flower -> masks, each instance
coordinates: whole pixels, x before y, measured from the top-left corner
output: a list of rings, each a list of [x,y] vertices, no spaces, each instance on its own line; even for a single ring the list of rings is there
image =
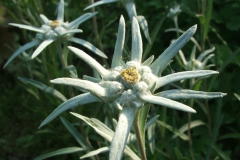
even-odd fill
[[[57,40],[68,41],[74,42],[79,44],[82,45],[98,55],[104,58],[107,58],[107,56],[94,46],[90,43],[82,39],[76,38],[72,36],[76,33],[80,33],[83,31],[79,29],[77,29],[80,24],[97,14],[97,12],[91,13],[87,13],[81,16],[75,20],[69,23],[68,22],[64,22],[64,0],[60,0],[59,4],[58,9],[57,19],[52,21],[53,20],[49,20],[46,16],[41,14],[40,17],[44,23],[40,28],[39,28],[32,26],[20,24],[10,23],[9,25],[15,26],[21,28],[37,32],[36,37],[33,41],[26,44],[17,50],[9,59],[4,66],[4,68],[16,57],[24,51],[35,46],[38,46],[36,50],[33,53],[31,57],[32,59],[39,55],[42,50],[46,47],[53,42]]]
[[[168,12],[167,17],[172,18],[176,17],[176,15],[177,17],[179,13],[180,14],[182,10],[180,9],[180,5],[175,5],[174,7],[170,8],[169,13]]]
[[[179,54],[182,61],[187,71],[188,70],[200,70],[207,69],[215,65],[213,64],[207,65],[207,63],[209,60],[210,59],[215,55],[213,54],[209,54],[212,53],[215,49],[215,47],[214,47],[210,49],[206,50],[197,57],[197,59],[195,58],[196,52],[196,47],[195,45],[192,51],[190,61],[186,61],[186,59],[182,51],[180,50],[179,49]]]
[[[137,15],[136,8],[134,1],[135,0],[101,0],[99,1],[94,3],[84,9],[85,10],[95,7],[99,5],[106,4],[114,2],[118,2],[122,3],[126,10],[128,14],[130,20],[132,21],[133,17],[137,18],[139,24],[141,28],[144,33],[145,36],[149,43],[151,43],[151,39],[149,35],[148,26],[148,24],[144,16]]]
[[[190,107],[174,100],[177,99],[189,99],[193,98],[200,99],[204,99],[222,97],[227,94],[216,92],[205,92],[182,89],[178,89],[165,91],[155,94],[154,92],[161,87],[170,83],[177,81],[194,78],[200,78],[210,76],[219,72],[208,70],[188,71],[175,73],[161,77],[162,72],[176,53],[182,48],[193,35],[195,33],[197,26],[195,25],[189,29],[172,44],[153,62],[154,57],[152,56],[142,63],[142,40],[138,23],[135,17],[133,17],[132,30],[132,49],[131,60],[126,63],[122,61],[122,54],[125,37],[125,22],[123,17],[121,15],[116,43],[110,71],[103,67],[94,59],[79,49],[72,47],[68,48],[100,74],[101,79],[85,76],[81,79],[67,78],[58,78],[50,81],[53,83],[58,84],[63,84],[79,88],[87,92],[70,99],[62,104],[49,115],[42,123],[40,127],[48,123],[64,111],[77,106],[93,102],[101,102],[101,101],[112,104],[118,108],[121,112],[119,116],[119,120],[117,125],[111,145],[109,159],[121,159],[134,118],[136,110],[144,106],[145,103],[150,103],[188,112],[195,113],[196,111]]]

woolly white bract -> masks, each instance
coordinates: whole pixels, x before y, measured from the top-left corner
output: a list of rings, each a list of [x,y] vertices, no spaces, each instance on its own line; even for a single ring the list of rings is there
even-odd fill
[[[16,57],[20,54],[26,50],[36,46],[38,46],[36,50],[33,53],[31,57],[32,59],[39,55],[42,51],[45,48],[54,41],[59,40],[62,42],[66,41],[70,41],[76,43],[77,43],[87,48],[98,55],[104,58],[107,58],[107,56],[89,42],[82,39],[76,38],[72,36],[76,33],[81,33],[82,31],[81,29],[77,29],[81,23],[96,15],[97,13],[98,12],[91,13],[87,13],[81,16],[75,20],[69,23],[68,22],[64,22],[64,0],[60,0],[58,7],[57,18],[57,19],[53,21],[48,19],[45,15],[41,14],[40,17],[44,23],[40,28],[32,26],[20,24],[10,23],[9,25],[15,26],[21,28],[37,32],[36,37],[33,41],[28,43],[24,45],[15,52],[8,60],[4,66],[4,68]]]
[[[94,59],[79,49],[70,46],[69,49],[98,72],[101,77],[101,79],[85,76],[84,79],[62,78],[55,79],[50,82],[57,84],[63,84],[79,88],[87,92],[68,100],[62,104],[49,115],[42,123],[40,127],[46,124],[63,112],[71,108],[81,105],[93,102],[101,102],[101,101],[112,104],[120,110],[120,114],[118,123],[111,145],[109,159],[121,159],[134,118],[136,110],[144,106],[145,103],[150,103],[188,112],[194,113],[197,111],[186,105],[173,100],[171,99],[188,99],[195,98],[204,99],[222,97],[226,94],[222,93],[216,92],[204,92],[181,89],[170,90],[155,94],[153,93],[161,87],[170,83],[177,81],[194,78],[200,78],[210,76],[219,72],[208,70],[188,71],[175,73],[161,77],[161,73],[166,67],[174,56],[187,42],[193,35],[195,33],[197,26],[195,25],[189,29],[183,34],[160,55],[154,62],[152,56],[142,63],[142,40],[138,23],[135,17],[133,17],[132,26],[132,52],[130,61],[125,63],[122,59],[122,55],[125,37],[125,22],[123,17],[121,15],[116,43],[110,71],[107,70]]]

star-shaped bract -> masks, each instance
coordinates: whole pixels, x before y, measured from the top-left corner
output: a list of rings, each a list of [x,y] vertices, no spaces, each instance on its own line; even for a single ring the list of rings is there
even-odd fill
[[[197,27],[196,25],[189,29],[183,34],[172,44],[153,62],[154,57],[152,56],[144,62],[142,62],[142,40],[138,23],[135,17],[133,18],[132,29],[132,53],[130,61],[124,63],[122,59],[122,55],[125,36],[125,22],[123,17],[121,15],[116,43],[112,62],[111,69],[107,70],[94,59],[79,49],[72,47],[68,48],[100,74],[101,79],[97,79],[89,76],[84,76],[85,80],[81,79],[65,78],[60,78],[52,80],[51,82],[57,84],[63,84],[83,89],[88,92],[70,99],[62,104],[49,115],[42,123],[40,127],[46,124],[63,112],[71,108],[81,105],[93,102],[101,102],[101,101],[112,104],[121,110],[119,118],[119,122],[117,126],[111,146],[110,153],[110,157],[113,159],[121,157],[135,116],[135,110],[144,106],[145,103],[150,103],[188,112],[194,113],[197,111],[186,105],[173,100],[178,99],[205,99],[221,97],[227,94],[216,92],[206,92],[181,89],[176,89],[154,94],[156,90],[163,86],[173,82],[187,79],[207,77],[214,74],[218,74],[218,72],[209,70],[188,71],[175,73],[161,77],[161,73],[166,67],[174,56],[187,42],[191,38],[195,32]]]
[[[45,15],[41,14],[40,17],[44,23],[40,28],[39,28],[32,26],[20,24],[10,23],[9,25],[15,26],[21,28],[37,32],[36,37],[36,39],[24,45],[15,52],[8,60],[4,66],[4,68],[16,57],[20,54],[26,50],[36,46],[38,46],[36,50],[33,53],[31,57],[32,59],[39,55],[42,51],[46,47],[53,42],[57,40],[65,41],[69,41],[80,44],[81,45],[87,48],[98,55],[104,58],[107,58],[107,56],[93,45],[87,41],[86,41],[82,39],[73,37],[75,33],[81,33],[82,31],[81,29],[77,29],[81,23],[96,15],[97,13],[98,12],[91,13],[87,13],[81,16],[75,20],[69,23],[68,22],[64,22],[64,0],[60,0],[59,4],[58,9],[57,19],[53,21],[48,19]]]

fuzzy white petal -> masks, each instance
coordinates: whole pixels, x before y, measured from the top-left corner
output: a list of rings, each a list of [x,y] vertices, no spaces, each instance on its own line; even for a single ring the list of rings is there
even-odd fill
[[[35,40],[33,41],[28,43],[21,47],[15,52],[14,53],[8,60],[5,64],[3,68],[4,68],[16,57],[24,51],[35,46],[40,44],[39,40]]]
[[[183,111],[194,113],[196,113],[196,111],[190,107],[184,104],[168,99],[161,97],[150,95],[141,95],[140,98],[141,99],[149,103],[151,103],[160,105],[171,108]]]
[[[57,15],[58,13],[57,17],[57,21],[62,22],[64,21],[64,0],[60,0],[58,7],[58,10]]]
[[[92,5],[89,6],[84,9],[85,10],[95,7],[99,5],[110,3],[119,1],[117,0],[101,0],[97,2],[92,4]]]
[[[70,78],[58,78],[53,80],[52,80],[49,82],[56,84],[62,84],[71,86],[78,87],[81,89],[85,90],[98,97],[104,97],[106,96],[105,89],[99,85],[95,83],[85,80]]]
[[[86,13],[78,18],[67,25],[68,28],[70,29],[75,28],[85,21],[94,16],[99,12],[94,12],[92,13]]]
[[[173,82],[187,79],[196,78],[204,77],[209,76],[214,74],[218,74],[218,72],[217,71],[207,70],[201,70],[197,71],[187,71],[175,73],[162,77],[160,77],[156,80],[156,84],[155,89],[159,88],[160,87]]]
[[[182,100],[189,99],[206,99],[219,98],[223,98],[221,97],[226,96],[226,93],[216,92],[208,92],[198,91],[182,89],[173,89],[175,90],[170,90],[161,92],[156,94],[156,96],[164,97],[165,98],[177,100],[178,99],[184,99]]]
[[[116,67],[121,65],[121,62],[123,49],[125,38],[125,21],[123,16],[121,14],[121,16],[118,29],[117,40],[115,45],[114,54],[112,60],[112,68]]]
[[[69,46],[68,48],[73,52],[80,58],[86,62],[88,64],[94,69],[102,76],[104,76],[108,74],[110,72],[103,67],[94,59],[90,56],[81,50],[78,49],[74,47]]]
[[[142,39],[138,23],[137,19],[134,17],[133,16],[132,27],[132,52],[131,59],[132,61],[136,61],[140,63],[141,63],[142,59]]]
[[[44,120],[39,127],[39,128],[45,125],[54,119],[62,113],[67,110],[78,106],[81,105],[90,103],[100,101],[100,99],[93,95],[89,93],[85,93],[80,95],[79,95],[68,100],[63,103],[59,106]]]
[[[93,52],[94,53],[104,58],[108,58],[107,57],[103,52],[98,49],[93,45],[87,41],[86,41],[82,39],[72,37],[68,39],[68,40],[79,44],[87,48]]]
[[[21,28],[29,30],[40,33],[44,33],[45,32],[41,29],[36,27],[26,25],[13,23],[9,23],[9,25]]]
[[[45,15],[41,14],[40,13],[40,17],[45,24],[48,24],[50,21]]]
[[[41,53],[43,49],[44,49],[55,40],[53,39],[50,39],[43,41],[34,52],[31,57],[32,59],[39,55],[40,53],[40,51]]]
[[[166,67],[170,61],[175,55],[189,40],[193,35],[195,32],[197,28],[197,25],[194,25],[194,26],[190,28],[183,34],[161,54],[151,65],[150,67],[152,68],[154,74],[157,75],[161,74],[162,72]]]

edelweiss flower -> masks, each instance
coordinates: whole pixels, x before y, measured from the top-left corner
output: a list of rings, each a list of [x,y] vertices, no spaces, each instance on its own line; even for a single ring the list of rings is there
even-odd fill
[[[84,9],[85,10],[95,7],[99,5],[115,2],[119,2],[122,3],[125,8],[126,9],[130,20],[132,21],[133,17],[137,18],[139,24],[141,28],[144,33],[145,36],[149,43],[151,43],[151,39],[149,35],[148,29],[148,25],[146,20],[144,16],[140,16],[140,15],[138,16],[136,11],[136,7],[134,3],[134,0],[101,0],[97,2],[96,2],[89,6]]]
[[[205,77],[218,73],[219,72],[209,70],[191,71],[180,72],[161,77],[162,72],[176,53],[183,47],[196,31],[196,25],[192,27],[183,34],[153,62],[154,57],[152,56],[142,63],[142,40],[138,23],[135,17],[133,18],[132,29],[132,52],[130,61],[124,63],[122,60],[122,54],[125,36],[125,22],[123,17],[121,17],[118,32],[117,40],[112,61],[111,69],[109,71],[103,67],[94,59],[79,49],[73,47],[69,47],[70,50],[87,63],[100,74],[101,79],[97,79],[92,77],[84,76],[85,80],[69,78],[59,78],[51,81],[52,83],[68,85],[83,89],[87,92],[70,99],[62,104],[49,115],[42,123],[40,127],[46,124],[52,120],[57,116],[68,109],[81,105],[93,102],[103,101],[112,104],[121,110],[120,116],[111,145],[109,159],[121,159],[134,118],[136,110],[144,106],[145,103],[150,103],[167,107],[188,112],[194,113],[197,111],[186,105],[170,99],[188,99],[193,98],[204,99],[222,97],[226,94],[222,93],[216,92],[204,92],[181,89],[170,90],[155,94],[153,93],[161,87],[170,83],[186,79]]]
[[[34,52],[31,57],[32,59],[39,55],[42,50],[54,41],[58,40],[75,42],[91,50],[91,51],[104,58],[107,58],[107,56],[90,43],[82,39],[76,38],[73,37],[74,34],[82,32],[82,30],[78,29],[77,29],[80,24],[97,14],[97,12],[91,13],[87,13],[81,16],[75,20],[69,23],[68,22],[64,22],[64,0],[60,0],[58,8],[58,13],[57,18],[58,19],[53,21],[48,19],[47,17],[41,14],[40,17],[44,23],[40,28],[35,27],[26,25],[12,23],[8,24],[14,26],[21,28],[37,32],[36,37],[36,39],[26,44],[17,50],[9,59],[4,66],[4,68],[16,57],[24,51],[35,46],[39,46],[38,47]]]
[[[215,49],[215,47],[212,48],[205,51],[199,55],[197,59],[195,58],[196,52],[196,46],[194,46],[194,47],[191,54],[190,61],[186,61],[186,59],[182,51],[180,49],[179,52],[180,56],[184,65],[187,70],[200,70],[207,69],[215,65],[213,64],[207,65],[207,63],[209,60],[210,59],[215,55],[213,54],[209,54],[212,53]]]

